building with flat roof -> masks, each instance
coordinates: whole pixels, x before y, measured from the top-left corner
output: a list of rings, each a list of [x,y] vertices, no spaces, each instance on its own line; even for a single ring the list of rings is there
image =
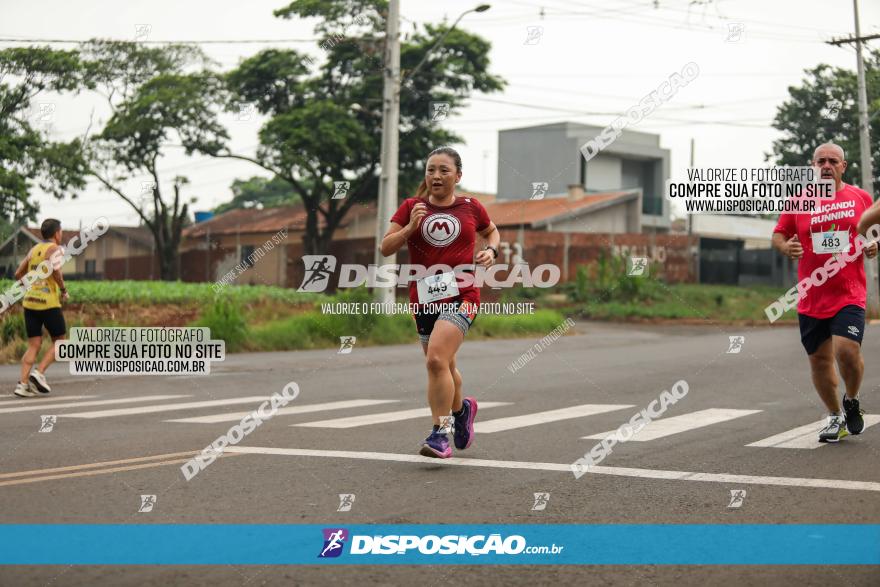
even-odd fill
[[[568,193],[571,185],[582,186],[587,195],[591,193],[640,190],[642,195],[640,228],[641,232],[668,232],[670,228],[670,204],[663,196],[664,187],[670,172],[670,151],[660,147],[660,135],[625,130],[609,145],[587,162],[581,150],[582,145],[601,134],[603,127],[566,122],[503,130],[499,134],[498,200],[530,199],[538,188],[549,195]]]

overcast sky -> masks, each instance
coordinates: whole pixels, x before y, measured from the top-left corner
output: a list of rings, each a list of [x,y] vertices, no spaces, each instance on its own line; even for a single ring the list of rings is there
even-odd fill
[[[830,46],[825,41],[853,33],[853,5],[849,0],[720,1],[700,0],[517,0],[491,3],[489,12],[467,14],[459,26],[492,42],[490,71],[509,82],[504,93],[474,96],[467,107],[444,123],[466,140],[459,148],[464,161],[463,187],[492,193],[496,189],[498,130],[567,120],[605,126],[691,60],[699,65],[700,76],[631,130],[660,134],[661,146],[671,150],[672,176],[681,175],[689,163],[691,138],[695,140],[696,166],[761,166],[777,134],[770,126],[776,108],[787,96],[787,87],[801,83],[803,70],[822,63],[855,69],[855,49]],[[0,47],[23,46],[8,39],[84,40],[91,38],[134,39],[138,25],[148,25],[148,41],[271,40],[275,43],[205,43],[202,48],[226,70],[266,47],[293,48],[320,56],[313,32],[314,20],[282,20],[271,15],[284,1],[200,1],[158,0],[125,2],[102,0],[19,2],[0,0]],[[181,173],[190,178],[189,194],[199,198],[194,210],[207,210],[231,198],[231,181],[261,174],[253,165],[201,157],[190,158],[170,148],[161,168],[166,179]],[[116,225],[137,225],[137,216],[126,203],[92,183],[77,200],[39,197],[43,215],[56,216],[69,227],[105,215]],[[46,97],[56,105],[51,128],[57,138],[70,139],[86,130],[93,107],[99,117],[103,111],[99,97],[83,95],[73,98]],[[402,0],[401,31],[406,34],[417,23],[451,21],[480,2],[476,0],[433,2]],[[224,118],[231,135],[233,151],[254,152],[260,120],[239,121],[230,116]],[[860,1],[862,35],[880,33],[880,2]],[[141,189],[139,180],[128,186],[135,194]],[[282,43],[277,40],[307,40]]]

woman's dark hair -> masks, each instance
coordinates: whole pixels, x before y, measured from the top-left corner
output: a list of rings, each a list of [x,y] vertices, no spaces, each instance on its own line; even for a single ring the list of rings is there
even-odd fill
[[[462,161],[458,152],[454,148],[444,146],[436,149],[431,152],[426,159],[426,161],[435,155],[442,154],[446,155],[452,158],[454,162],[458,172],[462,172]],[[426,180],[424,177],[418,188],[415,195],[416,198],[425,199],[428,197],[429,191]]]

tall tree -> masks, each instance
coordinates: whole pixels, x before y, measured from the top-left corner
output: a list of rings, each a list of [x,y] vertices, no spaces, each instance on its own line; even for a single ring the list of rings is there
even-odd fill
[[[83,66],[76,51],[55,50],[47,47],[0,49],[0,216],[7,227],[35,219],[39,208],[29,194],[37,186],[59,199],[84,187],[86,167],[79,138],[69,142],[56,142],[51,139],[49,129],[42,123],[52,118],[54,105],[51,101],[41,104],[43,112],[37,112],[33,105],[37,95],[46,92],[76,92],[85,86]]]
[[[779,106],[772,126],[783,132],[783,136],[772,143],[772,152],[766,155],[767,160],[773,160],[776,164],[798,166],[808,165],[815,148],[824,142],[833,141],[844,148],[849,165],[844,175],[844,182],[861,184],[861,173],[856,72],[852,70],[822,64],[805,72],[807,76],[799,87],[789,87],[789,99]],[[879,187],[877,183],[880,172],[880,51],[874,49],[865,61],[866,75],[874,186]]]
[[[294,193],[290,184],[282,179],[275,177],[270,179],[254,176],[246,180],[238,179],[234,180],[231,189],[233,193],[233,199],[216,207],[213,211],[218,214],[234,209],[261,208],[268,208],[286,205],[290,205],[301,202],[300,198]]]
[[[162,280],[179,279],[179,247],[182,230],[189,217],[189,204],[195,200],[184,195],[187,177],[175,176],[165,183],[160,176],[159,161],[171,145],[182,147],[186,154],[217,152],[229,136],[217,119],[218,107],[216,101],[223,91],[222,79],[202,68],[209,63],[198,48],[179,45],[151,48],[133,42],[91,41],[82,48],[92,80],[107,98],[112,114],[105,126],[88,144],[89,172],[108,190],[117,195],[133,208],[153,235]],[[141,187],[140,192],[125,188],[139,179]]]
[[[321,36],[325,59],[319,65],[294,50],[267,49],[248,59],[227,75],[231,110],[239,109],[242,103],[249,104],[268,118],[259,131],[260,146],[254,156],[222,150],[216,155],[249,161],[289,184],[303,201],[307,213],[304,248],[307,255],[326,251],[334,233],[352,206],[377,199],[381,138],[384,34],[387,3],[383,0],[296,0],[274,14],[282,18],[319,18],[315,31]],[[473,92],[491,92],[501,90],[505,82],[488,73],[490,44],[479,37],[456,29],[447,36],[443,45],[430,54],[428,64],[405,82],[401,90],[400,123],[400,192],[410,194],[420,180],[423,158],[435,146],[462,142],[461,137],[442,129],[430,110],[432,102],[445,102],[452,115]],[[447,30],[444,26],[427,26],[401,45],[402,74],[414,68]],[[335,182],[349,182],[346,198],[334,199]]]

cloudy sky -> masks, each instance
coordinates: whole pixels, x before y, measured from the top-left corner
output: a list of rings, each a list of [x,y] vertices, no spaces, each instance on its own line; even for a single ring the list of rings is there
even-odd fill
[[[777,107],[787,97],[787,88],[803,80],[803,70],[822,63],[855,69],[855,49],[830,46],[825,41],[853,33],[853,5],[849,0],[718,0],[517,0],[492,2],[489,12],[467,14],[459,26],[491,41],[491,71],[509,82],[503,94],[475,95],[466,108],[445,123],[467,141],[458,147],[464,159],[464,186],[472,190],[496,190],[498,130],[567,120],[605,126],[690,61],[699,64],[700,76],[633,129],[660,134],[662,146],[671,150],[673,175],[681,174],[689,162],[691,138],[695,141],[696,166],[760,166],[777,133],[769,126]],[[0,0],[0,47],[24,46],[26,40],[80,41],[90,38],[134,39],[136,32],[148,30],[149,41],[231,41],[201,45],[225,69],[267,47],[294,48],[321,56],[313,32],[314,20],[284,20],[273,17],[272,11],[285,5],[284,1],[187,1],[156,0],[123,2],[103,0],[20,2]],[[161,165],[165,177],[184,173],[191,181],[189,194],[199,198],[195,210],[208,209],[231,198],[231,181],[260,173],[253,165],[184,155],[171,149]],[[58,217],[69,227],[105,214],[113,224],[137,224],[137,216],[123,201],[92,183],[76,200],[38,196],[44,214]],[[100,97],[82,95],[75,97],[48,96],[37,100],[54,103],[53,135],[67,140],[85,132],[92,111],[106,115]],[[480,3],[476,0],[429,2],[402,0],[401,32],[405,33],[420,24],[451,20]],[[254,152],[260,120],[240,121],[230,116],[223,118],[231,134],[233,151]],[[860,1],[862,35],[880,33],[880,3]],[[136,195],[141,185],[137,180],[127,187]]]

